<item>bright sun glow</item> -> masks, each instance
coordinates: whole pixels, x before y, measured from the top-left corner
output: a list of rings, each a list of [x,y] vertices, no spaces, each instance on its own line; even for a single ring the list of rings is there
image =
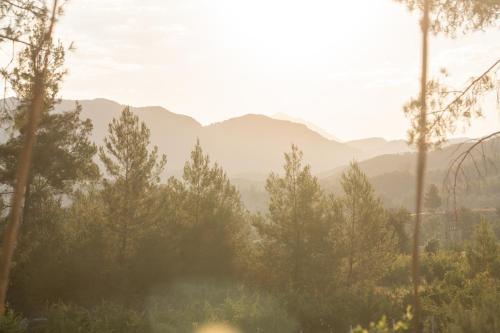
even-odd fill
[[[65,42],[76,41],[77,51],[69,55],[67,61],[71,69],[62,92],[64,97],[74,99],[105,97],[130,105],[161,105],[175,112],[190,115],[205,125],[249,113],[272,114],[283,113],[319,124],[335,136],[347,140],[362,136],[382,136],[388,138],[404,138],[408,123],[402,112],[402,105],[417,92],[418,44],[419,36],[418,19],[393,0],[328,1],[324,0],[220,0],[216,1],[202,0],[88,0],[71,3],[59,26],[60,34]],[[441,40],[432,45],[433,72],[444,60],[453,75],[464,78],[482,70],[500,50],[500,32],[491,31],[453,40]],[[497,114],[490,112],[493,122],[476,122],[469,135],[473,136],[493,130],[497,123]],[[385,121],[386,117],[392,119],[390,127]]]

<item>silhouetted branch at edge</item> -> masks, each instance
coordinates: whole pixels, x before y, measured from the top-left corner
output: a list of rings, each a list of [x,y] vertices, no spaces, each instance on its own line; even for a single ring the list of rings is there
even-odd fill
[[[452,106],[463,98],[465,94],[481,80],[493,70],[496,66],[500,64],[500,59],[498,59],[484,72],[478,77],[473,80],[466,88],[460,91],[455,91],[459,93],[459,95],[457,96],[441,110],[435,111],[428,113],[429,114],[444,113],[449,110],[451,106]]]
[[[23,44],[29,46],[31,46],[32,45],[28,42],[22,40],[16,37],[4,35],[5,34],[0,34],[0,39],[8,40],[14,42]]]
[[[24,143],[18,160],[19,162],[17,169],[10,214],[8,222],[4,231],[0,264],[0,319],[5,315],[7,289],[8,291],[9,278],[12,260],[16,245],[21,222],[26,189],[30,166],[33,148],[36,140],[36,134],[44,104],[44,96],[50,52],[48,49],[44,55],[41,71],[35,77],[33,87],[33,93],[28,113],[28,118]],[[46,43],[50,43],[56,19],[58,4],[58,0],[54,0],[49,26],[39,48],[37,48],[37,54],[39,54]]]
[[[414,304],[414,333],[420,333],[424,330],[421,320],[421,307],[419,291],[420,285],[419,239],[420,235],[421,214],[422,210],[425,169],[426,169],[428,140],[427,139],[427,82],[428,60],[429,13],[429,0],[424,0],[423,10],[421,23],[422,37],[422,56],[421,71],[420,94],[420,112],[418,124],[418,133],[419,135],[417,143],[418,147],[417,168],[416,205],[416,216],[413,237],[412,262],[413,302]]]
[[[9,0],[2,0],[2,1],[11,6],[19,9],[29,11],[35,14],[36,14],[35,9],[42,11],[42,9],[36,6],[32,5],[28,5],[28,6],[21,4],[19,4],[13,1]]]
[[[27,5],[23,3],[15,2],[17,1],[5,0],[0,0],[9,6],[16,8],[19,10],[23,11],[28,12],[37,17],[41,15],[44,15],[45,11],[45,9],[34,5],[34,4]],[[19,36],[15,36],[13,35],[11,36],[3,34],[0,33],[0,39],[11,41],[17,43],[19,43],[30,46],[32,45],[30,43],[19,38]]]
[[[486,168],[487,161],[486,160],[486,156],[482,144],[486,141],[500,134],[500,130],[491,134],[474,141],[476,142],[463,152],[461,153],[451,162],[444,179],[445,183],[449,181],[452,173],[453,173],[453,178],[452,191],[454,216],[455,222],[458,222],[458,217],[457,198],[456,191],[458,183],[459,173],[461,172],[466,179],[466,177],[462,167],[469,156],[479,176],[482,176],[476,161],[472,153],[476,147],[480,146],[481,148],[483,162]],[[436,111],[432,113],[442,113],[447,111],[454,104],[461,100],[465,95],[468,92],[479,82],[499,65],[500,65],[500,59],[498,59],[487,69],[479,76],[472,81],[463,90],[459,91],[459,95],[454,98],[443,110]],[[464,143],[459,145],[454,154],[462,147]]]
[[[455,222],[458,222],[458,218],[457,199],[456,190],[458,182],[459,173],[462,171],[463,173],[463,165],[469,156],[471,158],[478,173],[481,174],[475,161],[472,153],[476,147],[481,146],[486,141],[496,136],[500,135],[500,131],[497,131],[490,134],[479,139],[467,149],[461,153],[451,162],[446,175],[445,180],[450,179],[450,175],[453,175],[453,180],[452,191],[454,211],[454,216]],[[484,161],[485,157],[484,149],[482,149],[483,159]]]
[[[430,112],[427,113],[427,115],[436,115],[435,119],[429,127],[431,129],[435,127],[438,122],[442,120],[443,115],[448,111],[449,111],[452,106],[460,101],[473,87],[492,71],[500,64],[500,59],[498,59],[485,71],[479,76],[470,82],[470,84],[462,90],[452,91],[446,93],[456,93],[458,94],[451,102],[446,105],[443,109]]]

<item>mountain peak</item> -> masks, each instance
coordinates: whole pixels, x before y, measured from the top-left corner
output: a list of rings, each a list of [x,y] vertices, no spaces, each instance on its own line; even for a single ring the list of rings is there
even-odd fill
[[[311,130],[319,134],[329,140],[337,141],[338,142],[342,142],[342,141],[325,130],[321,128],[313,123],[302,119],[293,117],[285,113],[279,112],[270,117],[279,120],[283,120],[296,123],[302,124],[304,125]]]

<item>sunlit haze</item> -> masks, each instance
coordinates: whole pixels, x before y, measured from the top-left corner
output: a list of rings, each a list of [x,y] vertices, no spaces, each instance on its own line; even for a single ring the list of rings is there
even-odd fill
[[[62,97],[74,99],[106,98],[134,106],[161,105],[174,112],[189,115],[205,125],[248,113],[271,115],[281,113],[313,122],[336,137],[345,140],[366,137],[404,138],[408,124],[402,113],[402,104],[418,92],[419,40],[418,18],[398,3],[386,0],[343,1],[267,0],[245,1],[241,0],[88,0],[71,2],[58,28],[58,33],[65,42],[75,41],[77,49],[66,58],[70,73],[63,86]],[[431,73],[445,65],[458,83],[482,71],[495,61],[500,49],[500,30],[493,29],[453,39],[433,38],[431,42]],[[474,122],[474,127],[459,135],[478,136],[496,129],[499,124],[495,103],[485,103],[486,119]]]
[[[90,332],[148,333],[371,333],[500,332],[500,0],[0,0],[0,179],[0,333]]]

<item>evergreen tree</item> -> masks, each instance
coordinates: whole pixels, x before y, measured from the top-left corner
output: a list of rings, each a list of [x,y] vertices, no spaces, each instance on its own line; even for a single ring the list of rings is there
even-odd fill
[[[23,219],[26,223],[30,215],[38,213],[30,211],[32,198],[37,196],[33,182],[37,183],[36,188],[45,190],[43,195],[70,194],[75,183],[82,181],[96,179],[98,175],[98,169],[93,159],[97,149],[91,142],[89,138],[92,130],[92,124],[89,119],[84,120],[80,119],[81,108],[78,104],[74,110],[55,114],[52,109],[46,111],[41,120],[37,133],[37,140],[33,148],[33,155],[26,189]],[[10,187],[14,186],[15,175],[18,162],[18,157],[24,141],[24,130],[21,128],[12,135],[5,143],[0,145],[0,183]],[[22,117],[22,109],[20,109],[17,117]]]
[[[440,197],[438,188],[435,184],[431,184],[429,187],[427,192],[424,197],[424,206],[428,209],[434,211],[440,207],[441,207],[442,203],[441,197]]]
[[[24,131],[22,146],[19,153],[19,159],[14,181],[8,222],[3,231],[3,238],[0,262],[0,319],[2,319],[5,312],[6,299],[10,272],[22,219],[31,168],[33,150],[37,137],[37,130],[43,115],[55,101],[59,86],[65,71],[61,69],[64,57],[64,48],[60,45],[54,45],[53,40],[54,28],[58,17],[62,12],[57,0],[53,0],[49,8],[44,2],[40,2],[41,11],[33,16],[34,20],[27,26],[30,32],[28,42],[23,42],[26,46],[18,57],[18,65],[14,69],[12,73],[5,69],[2,70],[2,74],[10,84],[12,89],[16,92],[23,108],[21,123],[16,125]],[[0,43],[6,39],[17,40],[16,31],[12,29],[10,24],[4,25],[5,22],[15,22],[14,26],[18,28],[23,26],[20,15],[16,15],[17,9],[25,10],[33,13],[33,8],[28,9],[24,8],[24,4],[11,6],[16,2],[9,1],[7,6],[3,1],[0,7],[1,32]]]
[[[309,166],[302,166],[302,152],[293,144],[290,152],[285,154],[284,177],[273,173],[268,177],[266,187],[270,197],[268,219],[258,224],[258,230],[262,238],[262,254],[269,272],[266,278],[277,286],[299,290],[315,282],[321,285],[317,279],[332,278],[325,273],[324,269],[333,266],[332,257],[333,250],[330,241],[330,233],[332,229],[331,221],[327,218],[326,199],[319,185],[317,178],[312,176]]]
[[[248,229],[246,224],[245,211],[236,188],[232,185],[221,167],[216,164],[211,164],[209,156],[204,154],[199,141],[198,140],[191,154],[191,159],[185,164],[181,180],[170,178],[168,189],[171,202],[176,202],[177,208],[172,211],[176,219],[171,224],[181,235],[179,242],[179,255],[181,259],[181,273],[189,275],[202,275],[215,276],[235,273],[239,265],[239,260],[244,258],[248,239]]]
[[[123,259],[130,254],[131,248],[130,241],[133,235],[137,236],[141,229],[146,227],[144,217],[148,212],[147,208],[148,191],[160,182],[160,175],[166,165],[166,159],[164,155],[158,160],[158,150],[156,146],[150,151],[148,147],[150,143],[150,131],[143,122],[139,122],[138,117],[131,112],[128,106],[122,111],[119,119],[113,119],[109,126],[109,133],[104,142],[104,146],[100,148],[99,153],[100,158],[105,167],[104,192],[104,197],[107,207],[108,220],[109,226],[117,239],[117,254],[119,259]]]
[[[475,274],[487,271],[491,272],[492,266],[498,259],[500,252],[496,241],[496,237],[490,224],[483,219],[475,228],[472,240],[467,249],[467,258],[473,274]]]
[[[35,310],[35,306],[42,307],[48,300],[56,300],[63,296],[64,274],[55,273],[62,270],[61,263],[65,249],[63,230],[65,223],[62,201],[72,196],[76,184],[80,184],[88,180],[96,180],[99,171],[93,160],[96,149],[89,138],[92,127],[90,120],[80,120],[80,106],[74,110],[58,113],[48,110],[44,113],[37,131],[37,140],[33,148],[33,155],[26,189],[23,213],[23,222],[14,260],[16,264],[12,272],[12,288],[8,301],[27,311]],[[18,157],[24,138],[24,132],[21,127],[16,136],[11,136],[6,143],[0,145],[0,182],[9,188],[14,185]]]
[[[343,233],[343,239],[346,251],[346,279],[349,284],[365,280],[376,280],[380,273],[393,255],[395,238],[389,227],[387,217],[379,199],[375,197],[373,188],[357,163],[353,162],[341,178],[341,184],[343,191],[342,203]]]
[[[390,229],[393,233],[396,242],[396,246],[400,253],[409,254],[411,249],[410,242],[410,238],[408,234],[408,231],[412,221],[412,219],[409,211],[403,208],[396,210],[387,210],[388,220],[388,224]]]

